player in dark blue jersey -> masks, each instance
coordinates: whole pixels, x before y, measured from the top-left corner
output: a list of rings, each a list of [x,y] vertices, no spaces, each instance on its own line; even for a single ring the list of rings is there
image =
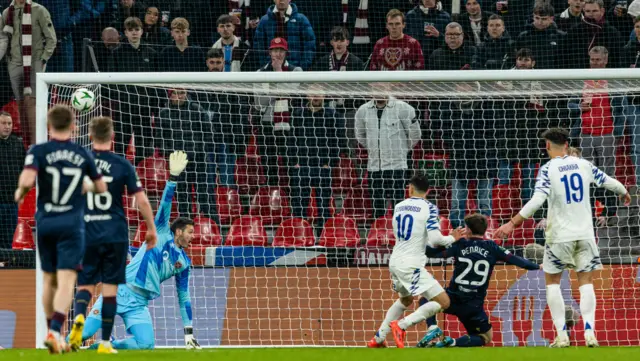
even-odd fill
[[[85,225],[83,220],[85,213],[85,198],[84,194],[88,189],[83,186],[83,178],[87,176],[93,181],[86,184],[97,193],[104,193],[108,189],[95,164],[93,155],[86,150],[71,141],[71,135],[75,127],[75,116],[71,109],[65,106],[56,105],[48,113],[47,118],[51,140],[31,147],[25,159],[25,167],[20,176],[18,187],[15,192],[15,201],[21,203],[25,195],[35,184],[37,176],[38,187],[37,210],[35,215],[37,236],[37,247],[43,275],[43,303],[49,326],[45,344],[51,353],[62,353],[68,348],[59,334],[72,300],[72,294],[81,265],[85,246]]]
[[[153,213],[151,206],[133,167],[127,160],[111,151],[113,131],[113,123],[109,117],[98,117],[91,120],[90,129],[96,165],[101,172],[109,190],[101,194],[88,193],[84,219],[86,230],[86,248],[83,263],[83,271],[79,274],[77,291],[75,299],[75,319],[69,338],[69,344],[72,350],[78,350],[82,344],[82,336],[86,311],[98,283],[102,283],[103,306],[102,311],[102,340],[96,352],[106,354],[117,353],[110,342],[116,310],[117,285],[126,283],[125,273],[129,242],[129,231],[122,200],[125,190],[130,196],[135,194],[135,198],[148,230],[146,236],[147,250],[155,247],[157,240],[156,230]]]
[[[488,225],[487,219],[482,214],[472,214],[465,217],[466,230],[467,237],[453,244],[447,249],[427,247],[426,253],[429,258],[448,258],[453,257],[455,261],[453,276],[446,290],[451,301],[450,306],[444,313],[455,315],[464,326],[468,334],[456,339],[447,336],[442,340],[436,343],[434,347],[479,347],[491,342],[492,336],[492,327],[483,307],[492,273],[495,265],[499,260],[529,270],[536,270],[541,267],[525,259],[514,255],[491,240],[485,240],[484,235]],[[441,329],[437,326],[435,317],[426,320],[429,327],[427,333],[419,343],[417,347],[425,347],[432,346],[431,341],[443,335]]]

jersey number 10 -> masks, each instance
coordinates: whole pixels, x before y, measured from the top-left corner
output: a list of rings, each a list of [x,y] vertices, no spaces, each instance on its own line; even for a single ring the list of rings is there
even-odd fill
[[[412,229],[414,220],[413,216],[409,214],[403,216],[400,213],[395,219],[397,222],[397,236],[399,240],[408,241],[411,237]]]
[[[584,196],[583,181],[581,175],[577,173],[574,173],[569,176],[565,174],[561,179],[564,185],[566,197],[566,203],[570,205],[572,202],[578,203],[582,201]]]

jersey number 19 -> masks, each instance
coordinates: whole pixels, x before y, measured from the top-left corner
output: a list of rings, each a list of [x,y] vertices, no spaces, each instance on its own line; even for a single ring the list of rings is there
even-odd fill
[[[566,203],[570,204],[573,202],[578,203],[582,201],[584,196],[583,183],[582,176],[578,173],[574,173],[570,175],[564,175],[561,179],[564,185],[566,197]]]

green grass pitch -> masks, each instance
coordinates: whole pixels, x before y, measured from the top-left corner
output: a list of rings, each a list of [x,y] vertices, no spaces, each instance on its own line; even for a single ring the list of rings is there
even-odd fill
[[[588,360],[601,361],[625,361],[640,360],[640,348],[636,347],[603,347],[595,349],[581,348],[554,349],[535,347],[529,348],[508,348],[450,349],[377,349],[353,348],[311,348],[209,349],[194,351],[161,349],[150,351],[122,351],[117,355],[98,355],[92,350],[84,350],[78,353],[50,356],[46,350],[0,350],[0,360],[24,361],[39,360],[90,361],[99,359],[142,361],[172,361],[188,359],[190,361],[208,360],[221,361],[265,361],[269,360],[284,361],[353,361],[357,360],[370,361],[390,361],[395,359],[447,361],[530,361],[584,361]]]

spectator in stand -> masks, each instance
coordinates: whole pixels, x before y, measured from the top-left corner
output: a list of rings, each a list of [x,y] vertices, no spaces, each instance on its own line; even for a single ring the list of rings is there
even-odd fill
[[[296,4],[290,4],[290,0],[274,0],[275,4],[268,9],[267,14],[262,17],[255,32],[253,48],[257,51],[261,66],[270,62],[269,56],[265,50],[270,46],[272,40],[276,38],[281,38],[287,41],[289,48],[288,60],[292,65],[297,66],[305,70],[309,70],[313,63],[315,57],[316,47],[316,39],[314,31],[309,21],[306,16],[299,12]]]
[[[546,69],[563,68],[565,55],[570,58],[576,48],[572,42],[565,45],[566,33],[558,29],[553,21],[554,17],[554,10],[552,6],[546,3],[540,3],[533,9],[533,23],[527,26],[526,30],[520,33],[516,41],[516,49],[521,49],[525,48],[531,50],[536,61],[536,67],[540,69]],[[563,52],[571,52],[571,54],[566,54]]]
[[[210,119],[198,103],[193,101],[189,98],[186,90],[177,88],[169,90],[169,101],[166,107],[160,110],[155,129],[155,137],[162,143],[159,148],[160,154],[169,154],[175,151],[181,150],[186,152],[189,161],[186,168],[178,182],[177,191],[178,210],[181,217],[194,218],[200,213],[209,218],[218,221],[216,209],[215,193],[208,188],[207,177],[207,167],[206,154],[211,151],[210,146],[213,140],[213,134]],[[192,186],[199,206],[195,212],[191,202],[192,198]]]
[[[160,54],[160,70],[164,72],[198,72],[204,70],[205,56],[202,50],[198,47],[189,46],[188,39],[190,35],[190,24],[185,18],[174,18],[171,23],[171,34],[174,40],[175,46],[165,48]]]
[[[471,45],[467,45],[465,41],[463,30],[460,24],[453,22],[448,24],[445,30],[445,45],[439,49],[436,49],[431,55],[428,61],[428,66],[429,70],[466,70],[471,69],[474,57],[476,56],[476,48]]]
[[[466,0],[465,9],[466,7],[466,12],[460,15],[459,19],[465,36],[465,41],[478,47],[486,37],[487,33],[488,20],[494,14],[490,12],[482,11],[480,4],[477,0]]]
[[[283,166],[288,168],[287,153],[287,146],[291,132],[290,115],[295,106],[290,98],[285,95],[280,95],[260,94],[260,89],[257,89],[257,94],[255,98],[255,106],[257,122],[259,128],[256,140],[262,164],[266,173],[268,186],[276,186],[280,185],[278,161],[279,156],[283,158]],[[302,71],[302,69],[291,64],[286,60],[288,52],[288,45],[286,40],[282,38],[274,38],[269,48],[271,62],[258,71],[264,72],[281,72]],[[273,86],[281,91],[285,90],[295,93],[297,86],[293,84],[278,84]],[[258,86],[269,88],[270,84],[258,84]]]
[[[189,20],[190,26],[190,42],[192,46],[209,47],[212,41],[212,34],[213,26],[212,22],[220,13],[216,11],[213,5],[215,3],[223,3],[229,5],[233,1],[217,0],[212,1],[210,0],[153,0],[148,2],[156,5],[160,11],[161,22],[161,26],[169,28],[171,23],[174,19],[182,17]]]
[[[567,32],[573,27],[581,23],[583,17],[582,12],[584,5],[585,0],[568,0],[568,7],[564,11],[560,13],[555,16],[555,22],[558,28],[559,29],[565,32]]]
[[[143,37],[142,41],[147,44],[158,45],[172,45],[172,35],[170,30],[165,27],[161,26],[159,9],[155,6],[147,6],[145,12],[143,28]],[[163,47],[156,47],[156,51],[161,51]]]
[[[0,249],[11,249],[14,232],[16,228],[18,219],[18,206],[13,199],[13,192],[23,167],[26,154],[22,139],[16,135],[12,133],[12,119],[10,114],[6,112],[0,111],[0,152],[3,156],[2,167],[0,167],[0,195]]]
[[[403,13],[396,9],[392,9],[387,13],[386,22],[389,35],[378,40],[375,45],[370,65],[370,70],[420,70],[424,69],[424,56],[419,42],[415,39],[408,35],[404,34],[405,22]]]
[[[18,103],[20,110],[20,123],[23,128],[23,135],[29,139],[29,144],[35,144],[36,137],[35,99],[36,89],[35,90],[36,73],[45,71],[47,61],[51,58],[56,48],[57,39],[50,15],[46,8],[37,3],[25,0],[14,0],[9,7],[4,10],[0,19],[0,60],[6,59],[12,88],[14,96]]]
[[[614,0],[612,5],[610,5],[609,9],[605,17],[610,24],[617,29],[622,36],[626,39],[627,34],[631,33],[633,29],[634,25],[634,17],[630,16],[627,11],[628,10],[628,6],[633,1],[629,0]]]
[[[408,163],[407,159],[409,153],[421,138],[421,131],[419,119],[417,118],[415,109],[407,103],[388,95],[390,91],[389,84],[372,84],[373,99],[361,106],[355,114],[355,128],[356,138],[359,144],[368,151],[368,182],[369,190],[373,203],[373,216],[375,220],[387,212],[387,198],[391,201],[392,206],[404,199],[405,185],[407,177]]]
[[[628,43],[624,47],[625,60],[624,67],[636,68],[640,68],[640,16],[634,20],[634,32],[636,36],[630,39]]]
[[[635,166],[636,186],[634,190],[629,192],[633,195],[637,195],[640,182],[640,93],[633,93],[629,95],[628,105],[625,109],[626,116],[629,121],[632,147],[632,155]],[[634,20],[634,31],[636,36],[630,40],[625,47],[626,58],[627,60],[626,65],[631,68],[640,68],[640,16]]]
[[[331,50],[330,43],[331,31],[333,27],[342,23],[343,19],[342,4],[342,0],[323,0],[321,3],[317,0],[292,0],[300,9],[305,9],[305,14],[313,28],[316,39],[316,54],[329,52]]]
[[[212,177],[212,183],[231,188],[236,188],[235,179],[235,165],[237,157],[244,155],[246,150],[246,146],[251,129],[249,118],[250,110],[249,97],[239,94],[220,92],[207,92],[205,109],[209,112],[212,122],[212,129],[214,136],[214,152],[208,156],[212,165],[209,173]],[[223,50],[215,48],[207,51],[207,67],[209,72],[224,72],[226,65]],[[215,182],[216,169],[218,178]]]
[[[132,17],[140,19],[144,18],[145,12],[145,8],[142,2],[135,0],[120,0],[117,11],[114,15],[114,19],[111,24],[111,26],[117,29],[122,34],[126,29],[124,23],[127,19]]]
[[[235,35],[236,22],[237,17],[230,15],[221,15],[217,20],[217,31],[220,37],[212,46],[213,49],[222,49],[224,56],[224,72],[237,72],[241,71],[245,60],[248,59],[249,50],[248,46],[237,37]],[[249,64],[247,68],[252,69],[256,69]]]
[[[571,29],[568,33],[567,45],[571,47],[570,55],[568,53],[567,64],[568,68],[588,68],[590,63],[589,50],[596,46],[604,46],[608,51],[608,61],[609,67],[620,67],[624,62],[622,51],[625,43],[622,37],[616,28],[609,24],[605,19],[605,8],[602,0],[586,0],[584,7],[584,17],[582,22]]]
[[[292,135],[288,149],[290,194],[291,203],[294,217],[306,218],[312,189],[315,188],[319,217],[315,225],[316,233],[319,236],[325,222],[331,217],[330,210],[332,191],[332,168],[337,164],[339,149],[339,137],[338,130],[345,128],[341,117],[334,109],[325,107],[324,90],[320,84],[309,84],[308,89],[307,101],[304,107],[295,109],[291,117]]]
[[[573,122],[570,135],[574,138],[579,138],[584,158],[588,160],[601,169],[608,175],[615,176],[615,169],[617,140],[624,135],[625,118],[623,112],[623,107],[626,103],[625,97],[620,95],[610,95],[608,89],[608,80],[585,80],[581,97],[570,101],[568,107],[572,110],[571,117]],[[597,69],[606,68],[608,64],[608,50],[601,46],[595,46],[589,52],[591,69]],[[617,212],[617,201],[615,197],[605,197],[603,189],[596,189],[595,194],[596,198],[604,200],[607,218],[613,217]]]
[[[509,34],[505,29],[502,17],[494,14],[489,19],[487,27],[488,31],[483,43],[478,47],[476,56],[473,67],[475,69],[485,69],[492,70],[513,68],[514,62],[514,43]]]
[[[96,70],[92,60],[88,59],[89,63],[86,68],[90,71],[97,71],[104,72],[108,70],[108,66],[113,62],[112,58],[115,50],[120,46],[120,36],[118,32],[115,28],[109,27],[103,30],[101,36],[102,42],[93,45],[93,46],[97,68]]]
[[[155,88],[131,85],[117,85],[112,88],[112,93],[108,98],[117,100],[114,111],[114,126],[115,138],[114,151],[119,154],[124,155],[132,137],[134,137],[135,151],[134,165],[138,164],[143,159],[153,154],[153,143],[151,115],[157,113],[159,97],[158,92]],[[157,52],[148,46],[140,44],[143,33],[142,24],[139,18],[130,17],[124,22],[125,34],[127,41],[114,50],[112,61],[108,67],[108,71],[115,72],[158,72],[157,59]]]
[[[451,15],[442,9],[442,2],[434,0],[422,0],[417,6],[406,14],[406,33],[420,42],[422,51],[427,57],[435,50],[441,47],[444,42],[444,33],[446,25],[451,22]]]

